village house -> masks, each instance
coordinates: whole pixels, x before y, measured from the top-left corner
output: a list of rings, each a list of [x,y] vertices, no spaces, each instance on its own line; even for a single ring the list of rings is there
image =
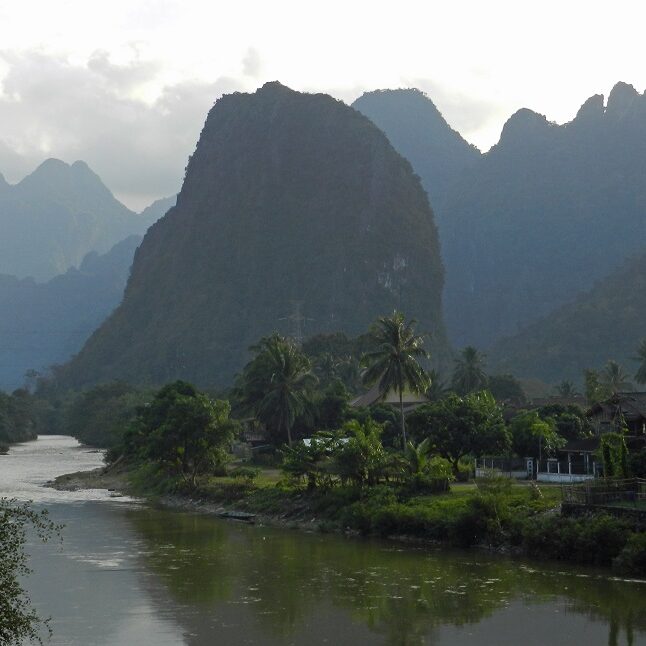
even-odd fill
[[[646,444],[646,392],[618,392],[607,400],[595,404],[589,408],[586,414],[591,423],[595,433],[593,437],[569,441],[558,453],[557,457],[540,462],[537,480],[556,482],[580,482],[603,475],[603,466],[597,457],[602,435],[611,432],[625,432],[625,440],[629,451],[638,450]]]

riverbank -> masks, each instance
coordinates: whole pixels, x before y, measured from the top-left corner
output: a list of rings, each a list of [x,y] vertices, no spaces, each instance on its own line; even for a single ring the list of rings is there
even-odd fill
[[[410,543],[469,547],[569,562],[612,567],[635,576],[646,576],[646,535],[625,521],[601,514],[590,515],[580,518],[563,517],[560,512],[560,490],[555,487],[538,488],[527,485],[509,483],[454,485],[451,492],[431,495],[404,495],[386,484],[361,490],[348,487],[309,490],[277,482],[260,484],[233,478],[213,478],[190,493],[174,490],[149,471],[132,470],[122,465],[64,475],[55,479],[49,486],[62,490],[106,489],[114,493],[141,497],[158,506],[213,515],[236,520],[316,532],[382,537]]]

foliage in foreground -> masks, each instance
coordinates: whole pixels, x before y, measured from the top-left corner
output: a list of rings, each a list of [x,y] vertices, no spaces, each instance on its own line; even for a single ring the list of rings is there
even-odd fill
[[[30,599],[19,580],[30,573],[24,549],[27,529],[30,525],[41,540],[46,541],[60,529],[49,520],[46,511],[39,513],[32,510],[28,505],[4,498],[0,498],[0,644],[19,646],[27,640],[43,643],[40,637],[40,629],[43,625],[48,629],[47,620],[41,620],[30,604]]]

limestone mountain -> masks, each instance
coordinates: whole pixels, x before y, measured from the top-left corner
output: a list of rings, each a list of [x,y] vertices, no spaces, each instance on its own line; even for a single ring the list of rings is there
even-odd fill
[[[602,95],[588,98],[572,122],[559,126],[529,110],[520,110],[506,123],[499,142],[460,178],[443,210],[442,249],[447,274],[445,296],[447,326],[456,345],[473,344],[483,347],[556,309],[619,267],[626,258],[642,249],[646,240],[646,96],[638,94],[631,86],[621,83],[613,88],[605,105]]]
[[[274,81],[253,93],[223,96],[210,111],[175,206],[149,230],[137,252],[123,302],[64,371],[63,382],[75,386],[117,378],[157,384],[180,377],[202,384],[227,385],[248,358],[247,347],[272,331],[291,332],[298,302],[305,335],[342,330],[352,336],[364,332],[377,316],[397,308],[419,320],[419,330],[432,333],[431,349],[438,361],[447,356],[441,301],[443,272],[436,229],[427,197],[409,163],[394,150],[383,133],[365,116],[326,95],[297,93]]]
[[[510,372],[522,377],[540,379],[549,383],[557,383],[565,378],[581,384],[583,371],[587,368],[602,368],[610,359],[618,361],[632,377],[638,365],[632,360],[642,339],[646,338],[646,301],[643,297],[646,292],[646,253],[642,253],[629,261],[572,302],[559,308],[544,318],[528,326],[515,335],[501,340],[494,346],[489,354],[490,368],[504,372]]]
[[[19,278],[32,277],[39,281],[48,280],[79,264],[88,252],[105,253],[116,243],[133,234],[142,235],[151,223],[151,217],[140,217],[118,201],[100,179],[84,162],[78,161],[70,165],[55,159],[49,159],[13,187],[0,180],[0,273],[13,275]]]
[[[62,363],[79,351],[85,341],[119,303],[122,298],[135,250],[141,240],[141,236],[132,236],[117,244],[106,254],[102,255],[92,252],[85,257],[78,269],[73,268],[45,283],[36,283],[32,278],[22,279],[0,274],[0,390],[11,390],[22,385],[26,371],[30,369],[45,370],[52,364]]]
[[[414,170],[420,177],[435,213],[441,239],[442,233],[445,201],[452,186],[465,170],[477,162],[481,155],[480,151],[465,140],[458,132],[451,128],[430,98],[419,89],[379,90],[365,93],[352,104],[354,108],[370,118],[387,136],[396,150],[411,162]]]
[[[446,274],[445,311],[448,333],[456,345],[473,344],[483,348],[563,305],[620,266],[627,257],[640,250],[646,239],[646,98],[624,82],[616,84],[606,102],[600,94],[587,99],[572,122],[559,126],[529,109],[521,109],[507,121],[498,144],[482,156],[449,127],[428,98],[415,89],[367,93],[353,104],[383,129],[396,149],[410,160],[428,192],[437,220]]]

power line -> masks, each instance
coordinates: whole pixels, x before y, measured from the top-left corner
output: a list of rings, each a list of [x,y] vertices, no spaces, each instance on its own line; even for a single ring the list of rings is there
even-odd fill
[[[299,347],[302,345],[304,339],[303,330],[303,323],[307,321],[314,321],[314,319],[306,317],[302,314],[303,301],[295,300],[291,301],[293,309],[292,313],[287,316],[280,319],[281,320],[287,320],[292,322],[292,332],[291,336]]]

